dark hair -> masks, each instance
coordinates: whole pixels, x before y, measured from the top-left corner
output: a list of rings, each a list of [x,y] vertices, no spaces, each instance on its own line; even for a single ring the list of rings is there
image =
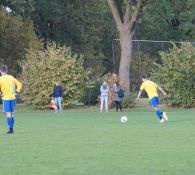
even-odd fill
[[[115,82],[117,86],[120,86],[119,82]]]
[[[145,74],[144,74],[140,77],[143,79],[147,79],[147,75]]]
[[[2,65],[0,69],[1,72],[3,73],[7,73],[8,70],[7,65]]]

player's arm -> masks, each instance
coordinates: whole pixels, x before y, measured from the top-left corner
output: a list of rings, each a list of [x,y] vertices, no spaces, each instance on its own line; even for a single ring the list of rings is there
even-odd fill
[[[142,93],[142,92],[144,89],[145,88],[143,82],[138,93],[136,100],[138,101]]]
[[[160,86],[156,87],[162,92],[165,97],[166,93]]]
[[[14,77],[14,81],[16,86],[16,91],[19,92],[21,91],[22,87],[22,83],[21,83],[16,79]]]
[[[142,93],[142,90],[140,89],[137,96],[136,100],[138,101]]]

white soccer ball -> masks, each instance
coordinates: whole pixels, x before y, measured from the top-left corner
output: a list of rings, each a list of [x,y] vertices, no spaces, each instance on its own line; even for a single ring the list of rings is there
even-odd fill
[[[121,120],[122,123],[124,123],[128,121],[128,118],[126,116],[122,116],[120,120]]]

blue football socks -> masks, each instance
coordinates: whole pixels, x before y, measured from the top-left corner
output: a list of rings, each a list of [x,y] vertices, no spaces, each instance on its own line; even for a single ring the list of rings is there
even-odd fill
[[[7,123],[10,129],[13,129],[14,123],[14,118],[12,117],[7,117]]]
[[[14,126],[14,117],[12,115],[12,129]]]
[[[162,113],[159,109],[155,111],[160,120],[162,119]]]

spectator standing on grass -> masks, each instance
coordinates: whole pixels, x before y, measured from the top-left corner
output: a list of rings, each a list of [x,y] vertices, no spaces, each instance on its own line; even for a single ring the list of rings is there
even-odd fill
[[[7,118],[7,122],[9,129],[7,133],[8,134],[13,134],[14,132],[14,116],[16,100],[16,95],[21,91],[22,85],[19,81],[12,76],[7,74],[8,70],[7,66],[6,65],[2,65],[0,69],[1,74],[0,81],[0,88],[2,100],[3,106],[3,112],[6,114]]]
[[[101,95],[100,96],[100,112],[104,111],[103,110],[103,108],[104,106],[107,113],[108,111],[108,101],[109,87],[107,83],[107,82],[104,81],[100,88]]]
[[[54,99],[56,106],[57,104],[57,109],[55,109],[55,113],[59,112],[58,111],[62,112],[63,111],[62,106],[62,100],[64,95],[64,91],[61,85],[60,86],[60,82],[56,82],[56,84],[54,86],[52,94],[52,98]]]
[[[122,88],[121,88],[119,83],[117,82],[116,81],[113,87],[113,100],[115,103],[116,110],[118,113],[119,108],[121,112],[122,110],[122,105],[121,104],[123,96],[120,96],[119,93],[121,91],[123,91]]]

